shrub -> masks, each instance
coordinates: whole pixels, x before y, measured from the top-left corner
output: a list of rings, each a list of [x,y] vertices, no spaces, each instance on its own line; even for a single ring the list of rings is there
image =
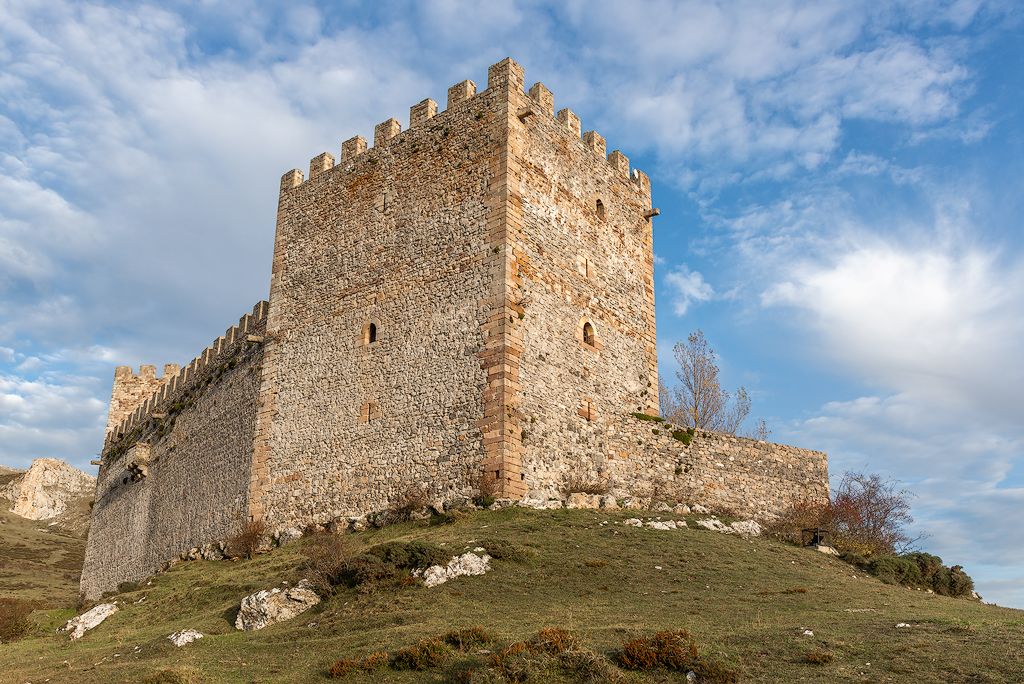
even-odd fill
[[[690,445],[695,434],[695,429],[691,427],[684,430],[682,429],[676,429],[671,432],[671,436],[676,440],[681,442],[685,445]]]
[[[405,522],[411,520],[418,514],[428,508],[430,504],[426,490],[416,485],[411,485],[395,500],[387,511],[386,520],[390,523]]]
[[[479,546],[484,548],[487,554],[494,559],[501,560],[506,560],[519,562],[524,561],[529,557],[529,552],[522,547],[506,540],[498,539],[486,539],[476,542]]]
[[[33,604],[25,599],[6,598],[0,598],[0,642],[12,642],[25,636],[31,631],[32,623],[29,617],[33,609]]]
[[[567,651],[578,646],[576,639],[568,631],[558,627],[544,627],[527,642],[527,648],[533,653],[541,653],[553,656],[561,655]]]
[[[485,473],[481,473],[474,484],[477,493],[473,500],[475,505],[486,508],[494,504],[498,490],[497,479],[489,476]]]
[[[635,418],[642,421],[659,422],[663,422],[664,420],[661,416],[653,416],[648,414],[637,412],[630,414]]]
[[[352,557],[351,546],[348,540],[336,534],[316,535],[303,550],[306,560],[301,567],[303,573],[310,581],[319,595],[326,597],[333,595],[335,586],[342,583],[347,566]]]
[[[328,676],[332,678],[341,678],[346,676],[360,667],[359,661],[353,659],[345,658],[334,661],[330,666],[328,670]]]
[[[443,565],[447,563],[452,554],[436,544],[420,541],[392,541],[372,547],[365,553],[378,557],[383,561],[398,568],[411,570],[418,569],[425,569],[434,565]]]
[[[463,519],[466,515],[465,511],[457,510],[448,510],[441,513],[432,514],[429,521],[430,525],[442,525],[453,524]]]
[[[138,590],[141,586],[140,582],[129,581],[118,583],[117,589],[117,593],[121,594],[124,593],[129,593]]]
[[[263,520],[251,520],[243,523],[239,532],[227,541],[227,555],[234,557],[244,557],[250,560],[257,554],[262,546],[267,533],[267,526]]]
[[[607,480],[595,479],[588,479],[578,476],[573,476],[562,486],[561,491],[563,497],[573,493],[581,493],[595,495],[603,495],[607,494],[609,490],[609,486]]]
[[[371,671],[387,666],[390,658],[387,652],[381,652],[373,652],[364,658],[361,664],[362,670]]]
[[[623,668],[640,671],[648,671],[658,667],[681,672],[695,671],[698,681],[722,684],[730,684],[738,681],[738,676],[735,672],[718,662],[699,655],[695,640],[687,630],[659,631],[653,635],[634,638],[626,641],[616,656],[618,662]]]
[[[832,545],[839,551],[866,557],[884,554],[894,554],[907,548],[916,540],[907,533],[907,526],[914,521],[910,514],[910,492],[897,489],[894,482],[883,480],[879,475],[847,472],[833,492],[831,502],[803,502],[793,507],[769,525],[769,532],[780,539],[800,544],[802,529],[818,527],[829,530],[832,535]]]
[[[342,566],[334,579],[334,584],[345,585],[352,588],[356,587],[371,588],[377,584],[396,579],[401,574],[400,570],[393,565],[372,554],[364,553],[347,560]]]
[[[855,554],[844,554],[842,558],[886,583],[929,589],[939,594],[952,597],[970,597],[973,593],[973,580],[963,570],[962,566],[944,567],[941,557],[921,552],[913,552],[900,555],[887,554],[866,559]]]
[[[429,639],[421,641],[413,646],[401,648],[390,658],[390,666],[398,670],[410,670],[421,671],[442,665],[452,657],[452,650],[448,645],[437,639]]]
[[[456,649],[464,651],[477,646],[481,646],[493,643],[494,637],[481,626],[473,626],[452,631],[451,631],[442,636],[441,640]]]

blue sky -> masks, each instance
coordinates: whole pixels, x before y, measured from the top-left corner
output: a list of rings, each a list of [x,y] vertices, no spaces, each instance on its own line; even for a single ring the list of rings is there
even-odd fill
[[[278,177],[356,133],[370,138],[374,124],[393,116],[406,123],[408,107],[427,96],[444,103],[447,86],[468,77],[484,87],[488,65],[510,55],[555,93],[556,107],[570,107],[652,177],[656,207],[657,303],[662,374],[671,377],[673,343],[700,327],[720,353],[724,381],[751,390],[754,418],[765,417],[777,440],[829,451],[834,476],[850,468],[879,472],[914,490],[917,527],[931,535],[923,545],[971,572],[986,599],[1024,608],[1024,411],[1017,396],[1024,382],[1024,233],[1021,226],[1024,168],[1024,35],[1021,12],[1010,2],[774,2],[520,3],[403,2],[268,5],[241,1],[182,4],[0,2],[0,463],[23,466],[35,457],[55,455],[86,469],[100,447],[114,365],[187,361],[267,293]]]

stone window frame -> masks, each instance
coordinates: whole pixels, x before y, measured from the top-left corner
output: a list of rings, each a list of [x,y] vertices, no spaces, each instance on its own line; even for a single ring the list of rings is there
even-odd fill
[[[587,398],[582,400],[577,412],[580,417],[589,422],[597,421],[597,411],[591,398]]]
[[[378,319],[371,319],[363,325],[359,340],[362,347],[373,348],[380,344],[381,338],[381,326]],[[371,341],[371,331],[373,338]]]
[[[577,258],[577,270],[584,279],[593,280],[596,275],[596,271],[593,260],[588,257],[580,254]]]
[[[576,337],[580,347],[586,350],[594,353],[598,352],[603,348],[603,344],[597,334],[597,328],[590,317],[585,316],[580,319],[577,328]],[[593,337],[592,342],[588,342],[586,338],[586,329],[589,324]]]
[[[379,421],[382,417],[379,404],[377,401],[371,399],[362,404],[359,411],[358,424],[366,424]]]
[[[607,221],[607,210],[606,206],[601,197],[596,197],[594,205],[594,209],[597,216],[600,221]]]

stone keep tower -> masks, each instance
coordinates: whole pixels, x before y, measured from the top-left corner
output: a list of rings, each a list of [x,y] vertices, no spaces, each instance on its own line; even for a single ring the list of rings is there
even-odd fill
[[[657,390],[650,183],[618,150],[606,156],[604,138],[592,131],[580,136],[580,121],[568,108],[554,113],[552,94],[539,82],[525,93],[523,68],[508,58],[489,69],[486,91],[467,80],[450,88],[444,113],[429,99],[411,107],[408,131],[393,118],[376,127],[372,149],[359,136],[343,142],[338,164],[328,152],[313,158],[307,179],[296,169],[282,178],[251,492],[252,515],[274,521],[379,509],[410,485],[427,485],[438,496],[461,491],[478,477],[496,480],[501,494],[515,498],[534,488],[556,487],[583,464],[589,473],[602,450],[602,425],[628,411],[657,412]]]

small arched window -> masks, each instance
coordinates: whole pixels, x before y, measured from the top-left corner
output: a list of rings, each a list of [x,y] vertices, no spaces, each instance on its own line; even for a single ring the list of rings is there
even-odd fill
[[[582,334],[584,343],[592,347],[596,345],[593,325],[589,322],[585,322],[583,326],[583,332]]]
[[[596,199],[596,212],[599,219],[604,220],[606,217],[606,210],[604,204],[601,199]]]
[[[365,346],[370,346],[376,343],[379,338],[379,331],[376,322],[369,322],[364,325],[362,332],[362,344]]]

